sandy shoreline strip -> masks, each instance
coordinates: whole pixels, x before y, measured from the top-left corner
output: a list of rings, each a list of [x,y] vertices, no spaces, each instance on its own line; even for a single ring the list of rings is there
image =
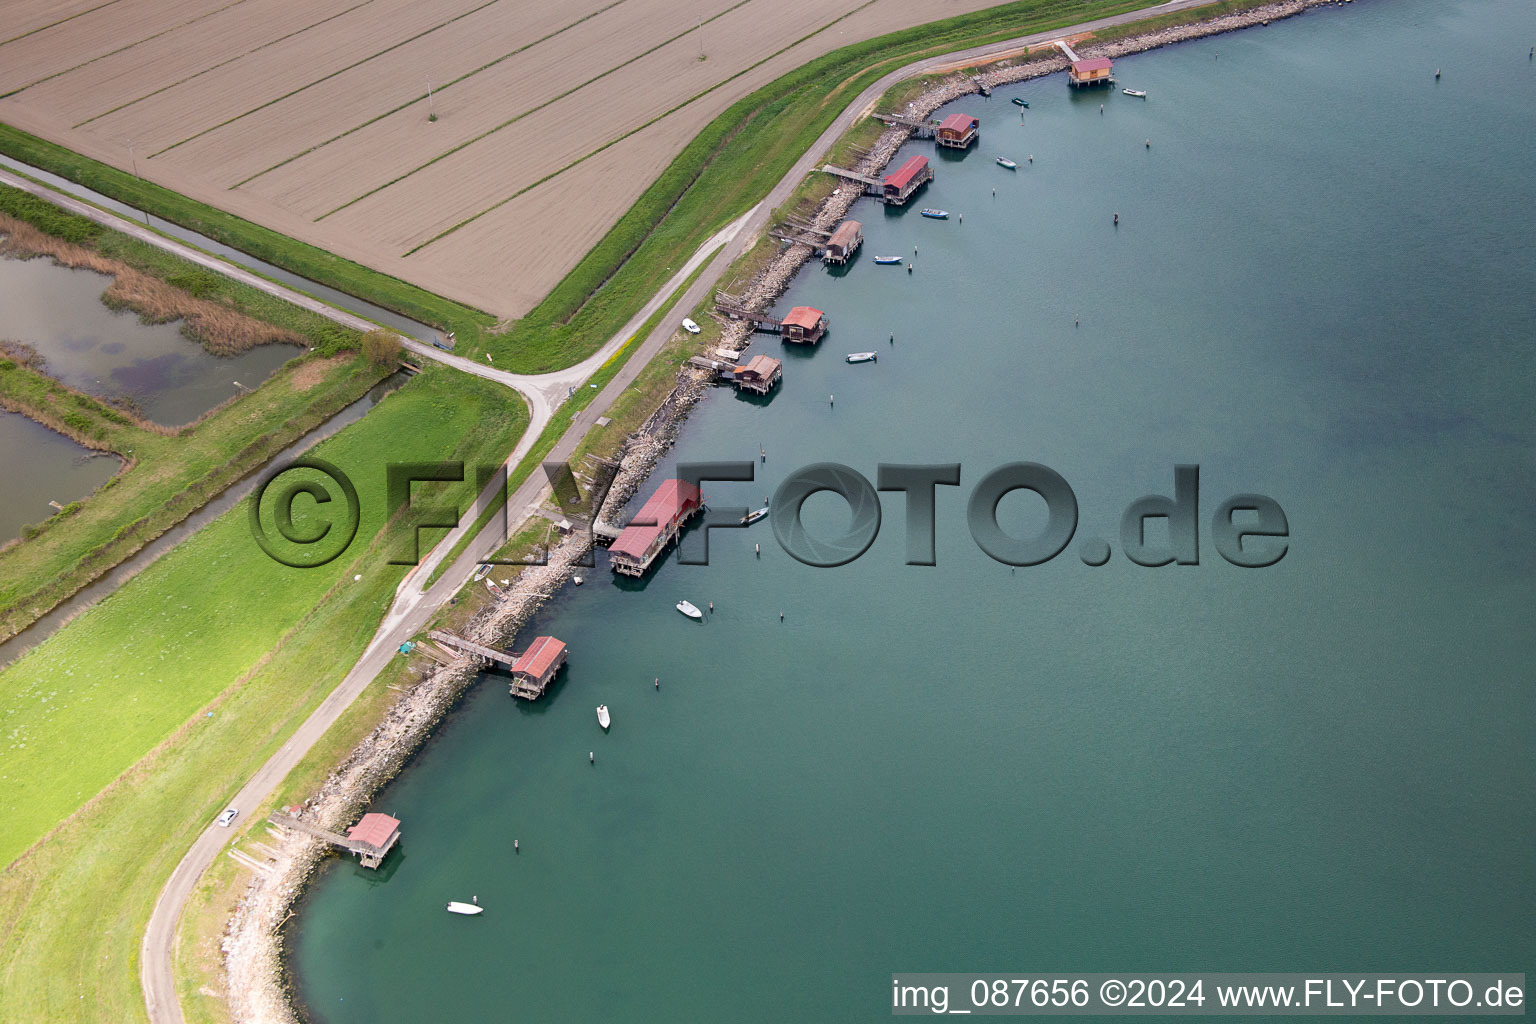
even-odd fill
[[[225,931],[222,944],[231,1019],[242,1024],[296,1024],[300,1019],[283,960],[282,927],[328,848],[316,840],[297,832],[267,843],[274,853],[263,872],[255,872]],[[381,721],[302,807],[301,818],[344,831],[378,790],[399,772],[477,676],[478,666],[465,661],[432,669],[394,703]],[[611,520],[644,483],[692,408],[710,386],[701,371],[684,369],[673,392],[625,445],[620,469],[605,502],[602,518]],[[507,600],[484,610],[465,632],[472,640],[495,647],[514,635],[552,593],[566,582],[590,545],[587,535],[577,530],[549,553],[548,565],[524,570]],[[1089,39],[1073,46],[1083,57],[1121,56],[1282,19],[1339,0],[1279,0],[1259,7],[1101,43]],[[799,243],[779,252],[739,295],[748,308],[765,310],[776,301],[814,250]],[[1064,71],[1066,58],[1054,55],[1014,64],[1012,57],[992,65],[977,77],[989,88]],[[980,90],[976,82],[961,75],[937,85],[910,103],[902,113],[924,118],[944,104]],[[911,133],[911,128],[889,127],[854,169],[871,176],[879,174]],[[821,204],[813,221],[817,228],[831,230],[863,195],[844,188]],[[721,337],[722,346],[741,349],[750,341],[751,327],[732,321]]]

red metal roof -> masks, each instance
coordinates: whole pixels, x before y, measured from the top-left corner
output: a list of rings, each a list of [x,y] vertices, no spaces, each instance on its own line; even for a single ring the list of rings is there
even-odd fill
[[[1077,72],[1085,72],[1111,69],[1113,62],[1108,58],[1100,57],[1077,61],[1072,64],[1072,69]]]
[[[939,126],[940,131],[951,131],[963,134],[978,124],[977,119],[969,115],[957,113],[946,116]]]
[[[912,156],[899,169],[886,177],[883,183],[888,187],[894,187],[899,190],[904,190],[909,183],[927,168],[928,162],[926,158],[921,156]]]
[[[550,636],[541,636],[536,638],[512,666],[512,672],[525,674],[542,679],[548,671],[557,664],[566,647],[562,641]]]
[[[806,330],[812,330],[816,328],[824,315],[823,311],[807,306],[797,306],[792,309],[782,322],[785,325],[796,326]]]
[[[699,504],[700,496],[698,486],[676,478],[665,481],[647,501],[631,522],[610,545],[610,552],[642,559],[650,546],[666,525],[685,511]]]
[[[374,812],[364,815],[360,821],[348,830],[348,838],[378,848],[383,848],[400,825],[400,821],[386,814]]]

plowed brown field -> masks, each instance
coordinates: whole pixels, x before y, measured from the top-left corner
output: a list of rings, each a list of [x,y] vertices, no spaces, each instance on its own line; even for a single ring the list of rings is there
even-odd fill
[[[707,122],[751,90],[831,49],[878,34],[990,6],[997,0],[701,0],[685,5],[659,0],[251,0],[0,0],[0,120],[144,177],[212,205],[452,298],[507,317],[525,313],[565,275]]]

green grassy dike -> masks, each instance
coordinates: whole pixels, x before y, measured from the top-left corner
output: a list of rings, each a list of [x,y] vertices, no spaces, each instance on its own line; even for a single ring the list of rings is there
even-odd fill
[[[200,298],[299,334],[315,349],[311,354],[291,347],[296,357],[250,394],[241,394],[192,425],[171,432],[65,386],[41,372],[0,357],[0,406],[29,416],[90,447],[118,454],[128,467],[93,494],[29,529],[25,541],[0,550],[0,639],[26,628],[61,600],[121,562],[281,450],[360,397],[391,370],[374,366],[355,355],[358,333],[247,286],[204,270],[151,246],[61,210],[26,193],[0,186],[0,210],[53,236],[156,277]]]
[[[0,152],[60,175],[306,277],[445,330],[457,331],[458,353],[474,357],[491,351],[497,365],[518,372],[546,372],[573,364],[599,348],[668,276],[680,254],[692,253],[710,234],[753,206],[857,94],[882,75],[916,59],[1146,7],[1144,0],[1018,0],[1009,4],[908,29],[837,49],[754,91],[707,125],[605,236],[540,304],[504,331],[496,332],[491,316],[259,226],[0,124]]]
[[[354,664],[390,601],[405,568],[387,565],[382,542],[383,459],[503,459],[528,423],[524,405],[500,386],[437,368],[414,379],[314,452],[348,472],[358,488],[364,520],[346,554],[321,570],[289,570],[267,559],[250,538],[245,501],[0,674],[0,702],[7,732],[0,756],[0,883],[0,1021],[144,1020],[143,997],[137,981],[138,947],[151,907],[169,872],[211,817]],[[363,706],[384,683],[376,679]]]

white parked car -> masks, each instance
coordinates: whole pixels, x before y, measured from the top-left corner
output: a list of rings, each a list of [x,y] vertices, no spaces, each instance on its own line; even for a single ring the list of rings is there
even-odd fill
[[[239,812],[237,808],[231,807],[223,811],[215,821],[220,826],[229,827],[237,817]]]
[[[700,334],[700,328],[698,324],[690,318],[683,318],[682,325],[684,329],[693,334]]]

